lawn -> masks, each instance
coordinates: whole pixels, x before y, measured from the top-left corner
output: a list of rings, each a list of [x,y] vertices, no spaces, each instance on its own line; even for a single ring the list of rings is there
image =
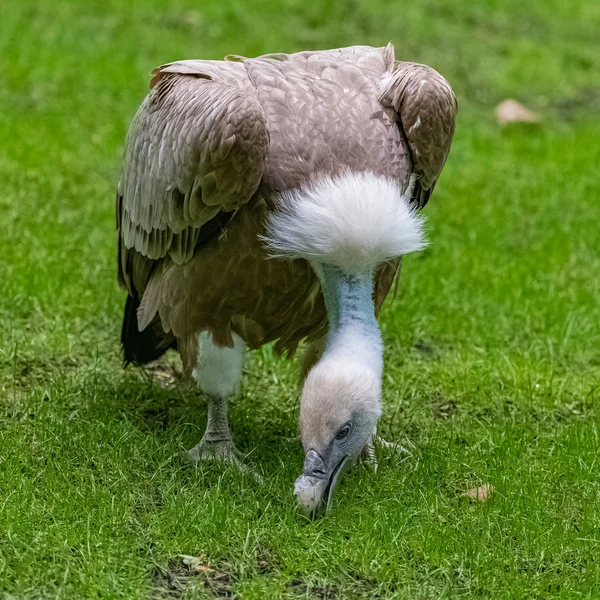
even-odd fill
[[[231,0],[7,0],[1,10],[0,40],[0,598],[472,598],[600,598],[600,403],[600,178],[600,14],[596,0],[525,2],[514,0],[387,2],[380,0],[319,1]],[[297,433],[298,393],[295,361],[285,362],[266,347],[250,356],[240,396],[230,410],[234,438],[264,475],[264,484],[219,466],[195,470],[180,463],[178,452],[198,441],[206,421],[205,402],[185,384],[171,385],[140,369],[122,369],[119,339],[124,293],[117,287],[114,196],[126,128],[146,90],[151,68],[171,60],[367,44],[382,45],[393,39],[398,58],[426,62],[446,75],[459,97],[460,115],[452,153],[427,213],[430,248],[406,259],[396,300],[388,302],[380,319],[386,346],[382,435],[414,447],[405,461],[383,456],[377,475],[358,465],[339,488],[332,513],[309,524],[295,512],[292,487],[303,460]],[[501,127],[495,122],[494,105],[512,96],[543,116],[542,124]],[[470,501],[465,492],[488,483],[496,489],[485,502]]]

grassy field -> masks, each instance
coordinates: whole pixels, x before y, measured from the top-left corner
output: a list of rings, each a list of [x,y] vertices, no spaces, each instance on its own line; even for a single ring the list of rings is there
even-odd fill
[[[19,0],[3,4],[0,29],[0,598],[399,598],[600,598],[600,405],[600,183],[597,170],[600,163],[600,13],[595,0],[574,0],[387,3],[383,1],[213,0]],[[269,347],[252,355],[232,418],[234,437],[264,474],[264,484],[216,466],[197,471],[183,466],[175,456],[199,440],[205,421],[205,402],[184,385],[170,386],[136,369],[122,370],[118,339],[124,298],[116,283],[114,194],[126,128],[145,92],[152,67],[179,58],[218,58],[231,52],[245,55],[366,43],[380,45],[394,40],[399,58],[430,63],[451,80],[462,108],[453,150],[437,191],[427,210],[431,248],[406,260],[397,301],[388,304],[382,316],[386,365],[382,435],[415,445],[407,461],[384,459],[376,476],[359,465],[340,487],[332,513],[308,525],[295,513],[292,486],[303,461],[297,430],[296,364],[274,357]],[[518,99],[544,116],[541,125],[498,127],[493,107],[508,96]],[[464,493],[486,483],[496,487],[487,502],[470,502]],[[180,555],[197,557],[190,566]]]

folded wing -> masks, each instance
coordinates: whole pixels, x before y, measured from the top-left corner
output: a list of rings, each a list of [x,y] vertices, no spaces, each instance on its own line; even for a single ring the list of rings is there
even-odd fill
[[[119,281],[134,295],[139,295],[153,263],[168,255],[179,265],[190,260],[198,242],[217,220],[220,213],[233,211],[250,200],[260,183],[269,142],[266,119],[241,64],[206,61],[181,61],[155,70],[150,92],[135,117],[127,137],[123,168],[117,191],[117,226],[119,230]]]
[[[420,209],[427,203],[448,156],[455,127],[455,121],[458,108],[456,98],[448,82],[435,70],[425,65],[408,62],[395,62],[393,69],[382,78],[379,87],[379,99],[382,104],[396,113],[397,120],[408,142],[413,162],[413,172],[416,177],[413,193],[413,200]]]

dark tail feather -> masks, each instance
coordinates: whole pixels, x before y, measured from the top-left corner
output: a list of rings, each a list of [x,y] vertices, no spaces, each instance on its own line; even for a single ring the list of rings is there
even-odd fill
[[[131,363],[142,365],[160,358],[169,348],[177,348],[176,338],[170,333],[165,333],[163,329],[158,316],[142,331],[138,331],[137,310],[140,304],[139,300],[129,295],[126,302],[121,337],[125,366]]]

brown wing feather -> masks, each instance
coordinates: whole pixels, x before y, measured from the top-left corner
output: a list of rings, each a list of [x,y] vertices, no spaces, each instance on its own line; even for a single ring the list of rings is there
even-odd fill
[[[263,171],[269,140],[266,120],[242,66],[234,63],[216,63],[212,61],[183,61],[162,67],[155,71],[151,89],[133,121],[127,138],[123,168],[117,192],[117,224],[120,234],[120,253],[119,281],[133,294],[140,295],[155,261],[168,255],[179,265],[189,261],[208,223],[222,211],[234,211],[250,199],[258,187]],[[138,267],[144,272],[142,277],[135,271]]]
[[[379,91],[379,98],[383,105],[394,110],[397,114],[399,123],[406,138],[411,152],[416,180],[413,192],[413,199],[420,209],[427,203],[448,156],[455,127],[455,121],[458,108],[456,98],[448,82],[435,70],[425,65],[407,62],[396,62],[394,68],[382,81]]]

